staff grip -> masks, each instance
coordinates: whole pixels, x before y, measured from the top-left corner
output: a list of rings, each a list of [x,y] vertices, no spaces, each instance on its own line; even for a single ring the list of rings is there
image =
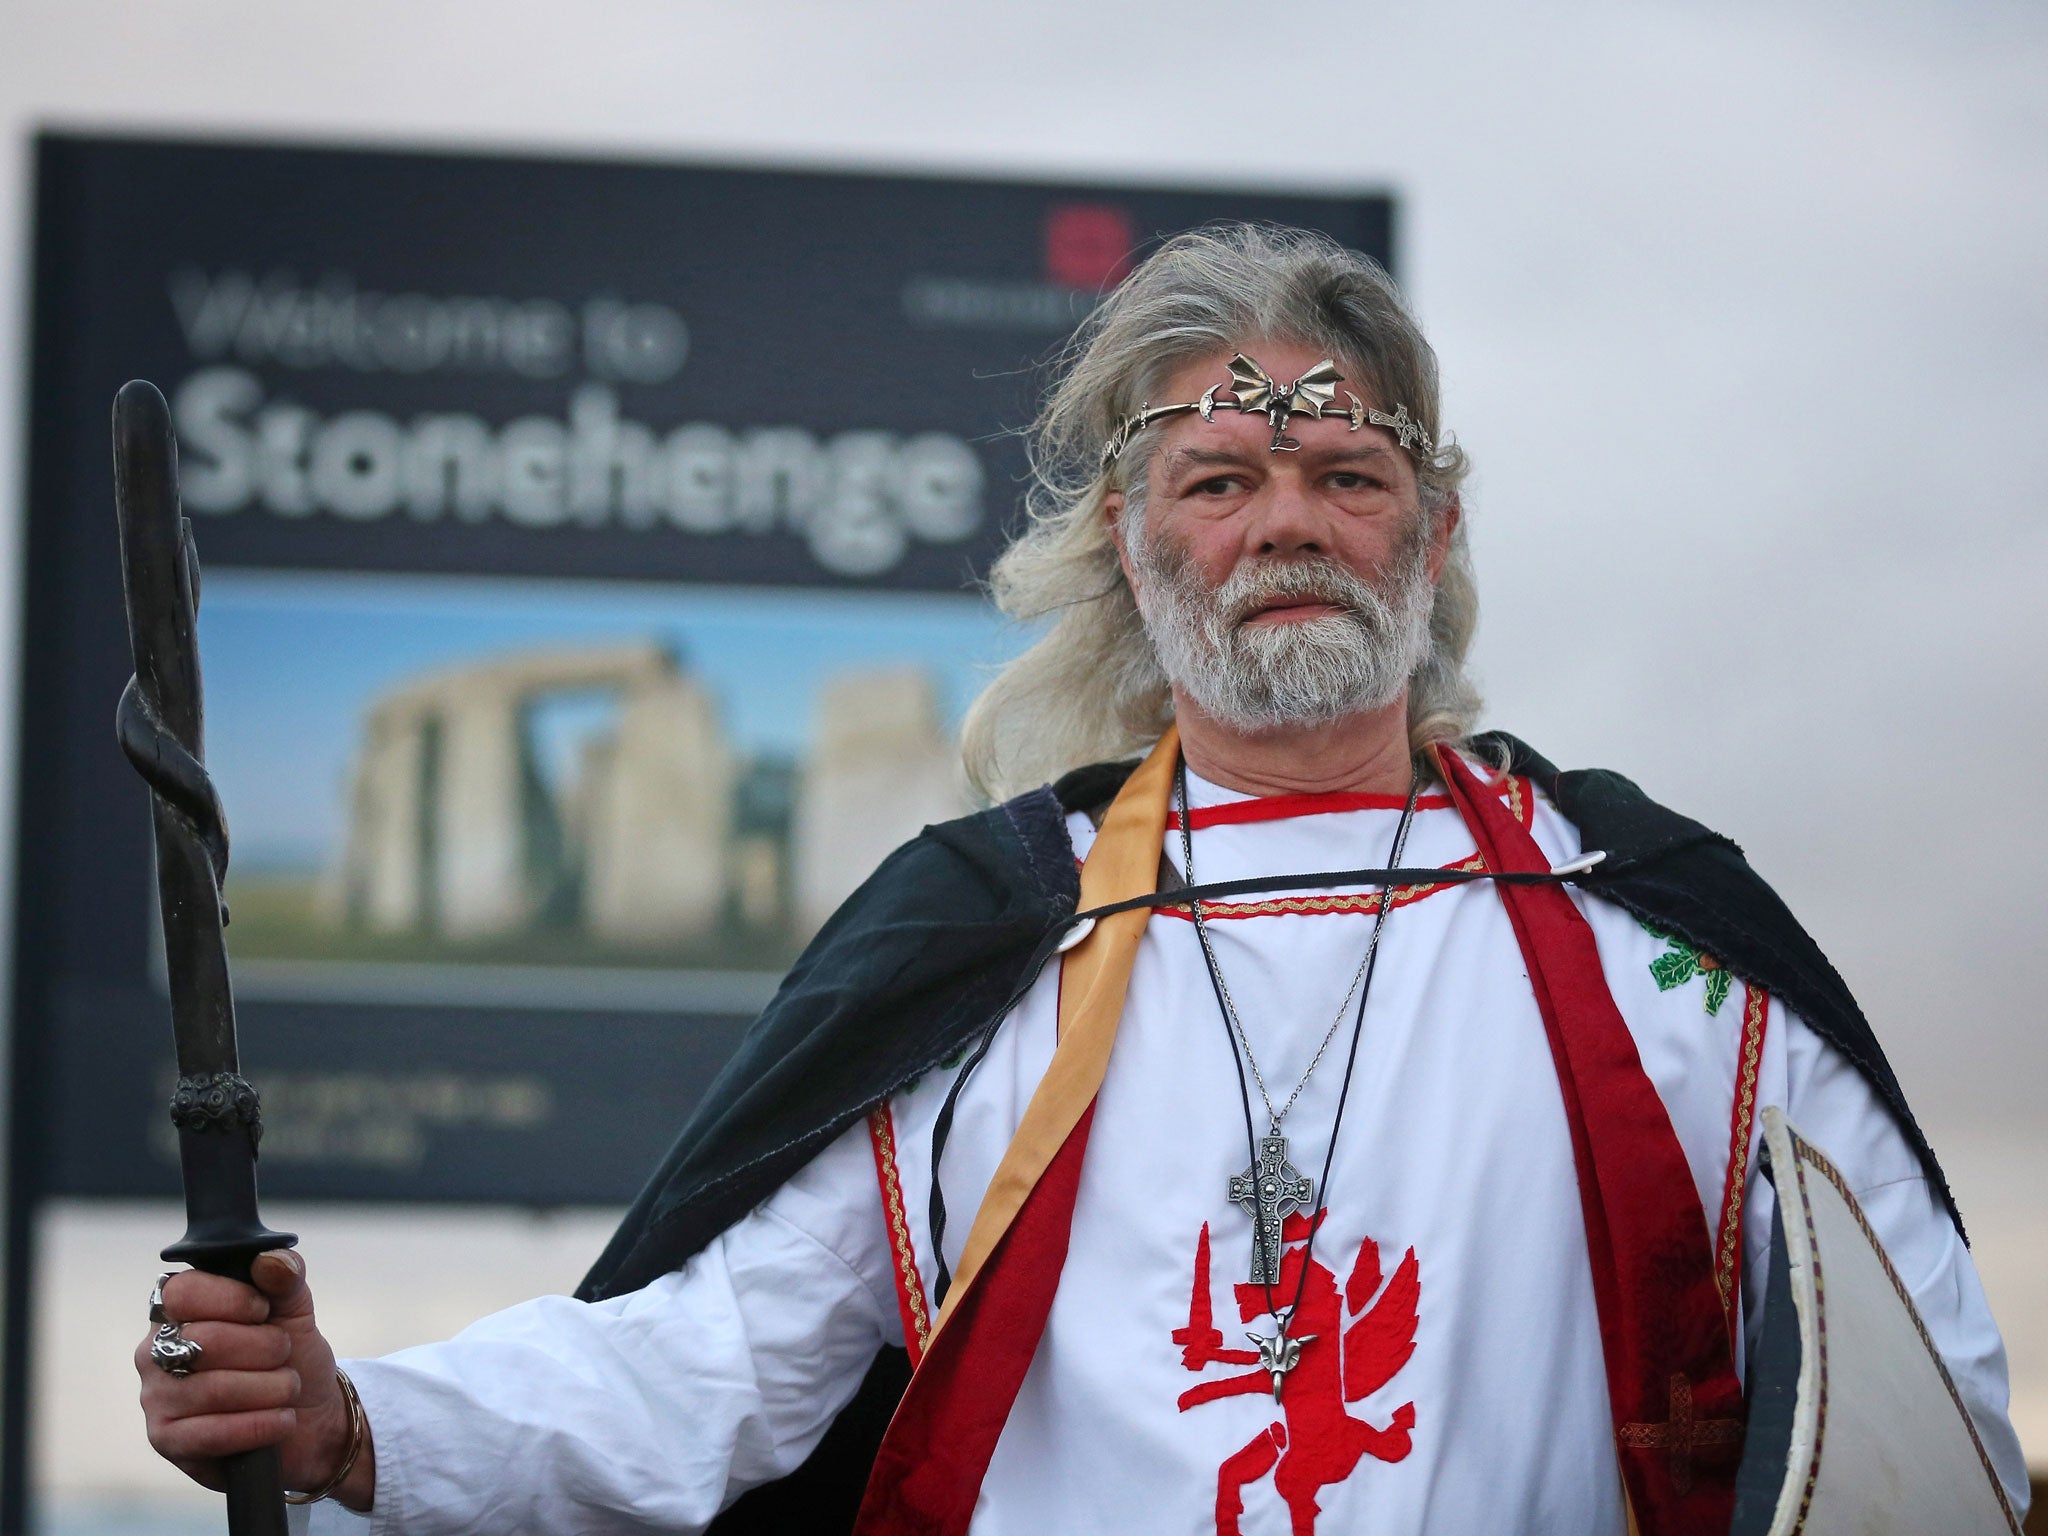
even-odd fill
[[[283,1493],[279,1448],[270,1445],[223,1458],[229,1536],[287,1536],[287,1516]]]

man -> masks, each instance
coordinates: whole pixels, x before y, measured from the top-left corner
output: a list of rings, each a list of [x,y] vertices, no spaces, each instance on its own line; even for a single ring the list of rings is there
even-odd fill
[[[965,732],[969,769],[1000,804],[899,849],[818,936],[600,1260],[579,1299],[545,1298],[485,1320],[450,1342],[335,1370],[295,1256],[265,1256],[256,1291],[197,1274],[170,1278],[162,1307],[204,1354],[182,1379],[137,1350],[152,1443],[202,1481],[222,1453],[278,1442],[287,1480],[392,1532],[700,1530],[745,1490],[796,1470],[851,1401],[807,1496],[861,1495],[859,1531],[1725,1532],[1743,1431],[1745,1350],[1763,1316],[1772,1190],[1756,1166],[1757,1108],[1776,1104],[1837,1161],[1909,1288],[2007,1489],[2025,1497],[2000,1346],[1936,1167],[1853,1000],[1733,846],[1605,774],[1560,774],[1512,738],[1470,736],[1477,703],[1461,668],[1477,614],[1458,496],[1466,461],[1440,430],[1434,357],[1382,272],[1316,236],[1231,226],[1164,245],[1096,312],[1041,417],[1030,525],[995,570],[1003,606],[1057,621],[979,700]],[[878,1453],[857,1425],[901,1395]],[[916,1367],[907,1390],[875,1360],[894,1346]]]

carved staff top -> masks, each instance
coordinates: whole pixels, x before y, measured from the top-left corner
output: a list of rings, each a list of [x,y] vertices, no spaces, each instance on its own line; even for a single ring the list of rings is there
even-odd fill
[[[115,473],[127,614],[135,672],[116,713],[122,749],[157,797],[159,883],[179,1071],[183,1078],[239,1071],[222,928],[227,916],[219,894],[228,863],[228,834],[220,799],[203,765],[203,700],[196,631],[200,576],[188,524],[179,511],[175,442],[167,405],[154,385],[135,380],[118,392],[114,414]]]

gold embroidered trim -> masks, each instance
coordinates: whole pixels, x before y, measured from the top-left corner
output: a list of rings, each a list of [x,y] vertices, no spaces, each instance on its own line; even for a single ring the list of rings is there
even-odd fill
[[[914,1368],[929,1341],[930,1319],[923,1284],[919,1273],[897,1166],[892,1117],[886,1101],[873,1108],[868,1117],[880,1178],[891,1251],[895,1266],[899,1298],[916,1337],[907,1341]]]
[[[1745,1206],[1756,1092],[1770,996],[1763,989],[1745,984],[1745,1008],[1738,1058],[1725,1189],[1713,1278],[1733,1340],[1739,1303],[1742,1217]]]

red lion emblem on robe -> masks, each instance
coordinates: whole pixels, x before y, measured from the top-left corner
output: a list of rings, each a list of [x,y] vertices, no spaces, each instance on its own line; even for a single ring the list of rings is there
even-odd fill
[[[1281,1275],[1271,1294],[1284,1305],[1300,1290],[1300,1301],[1287,1332],[1307,1341],[1280,1394],[1279,1418],[1224,1461],[1218,1475],[1216,1513],[1217,1536],[1240,1536],[1244,1488],[1269,1474],[1291,1517],[1293,1536],[1314,1536],[1322,1488],[1347,1480],[1364,1456],[1395,1463],[1410,1454],[1416,1417],[1413,1402],[1398,1407],[1385,1429],[1349,1415],[1344,1405],[1367,1397],[1390,1381],[1413,1355],[1418,1324],[1419,1267],[1412,1247],[1383,1286],[1378,1244],[1369,1238],[1362,1243],[1340,1295],[1333,1270],[1307,1257],[1310,1221],[1296,1213],[1284,1225]],[[1198,1241],[1188,1326],[1171,1333],[1186,1368],[1197,1373],[1212,1364],[1257,1366],[1261,1356],[1252,1349],[1227,1349],[1212,1320],[1209,1227],[1204,1224]],[[1274,1389],[1267,1370],[1255,1370],[1193,1385],[1177,1399],[1180,1411],[1233,1395],[1268,1394]],[[1266,1286],[1238,1284],[1232,1288],[1242,1322],[1268,1315]]]

